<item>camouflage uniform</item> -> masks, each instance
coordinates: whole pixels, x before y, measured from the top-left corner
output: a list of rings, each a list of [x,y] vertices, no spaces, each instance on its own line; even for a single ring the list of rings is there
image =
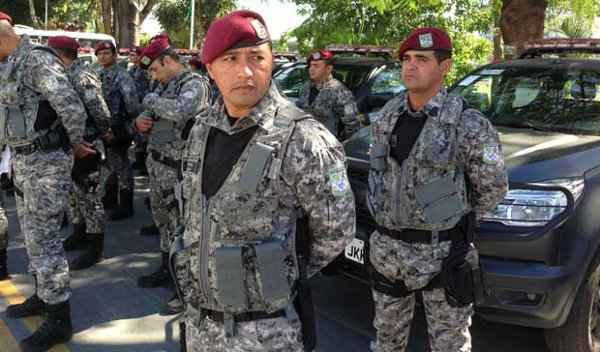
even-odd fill
[[[0,103],[11,105],[13,110],[8,112],[6,141],[11,147],[15,184],[22,194],[16,197],[19,216],[32,271],[38,282],[37,295],[48,304],[57,304],[68,300],[70,296],[68,265],[62,245],[63,239],[60,229],[62,214],[67,205],[68,193],[71,187],[70,174],[73,162],[72,154],[61,149],[45,152],[32,147],[33,140],[46,133],[46,129],[37,130],[39,107],[51,105],[67,134],[72,145],[78,145],[83,138],[85,109],[69,81],[62,63],[58,57],[42,49],[34,49],[28,38],[24,37],[17,48],[8,59],[10,65],[0,84]]]
[[[126,70],[115,63],[110,68],[101,68],[99,74],[102,84],[103,95],[112,117],[111,127],[114,133],[117,131],[126,132],[131,136],[130,120],[136,118],[140,110],[140,104],[138,96],[136,84]],[[113,142],[107,148],[107,158],[112,170],[116,174],[120,190],[133,190],[133,177],[127,154],[127,137],[122,140],[117,142],[118,146]]]
[[[297,102],[297,106],[313,115],[328,128],[330,132],[342,140],[348,138],[359,129],[360,125],[358,118],[359,112],[353,94],[339,81],[332,77],[325,82],[317,84],[310,81],[305,84]],[[316,88],[319,92],[312,102],[309,100],[311,89]]]
[[[84,139],[93,144],[98,153],[105,154],[104,146],[99,136],[109,132],[111,121],[111,115],[106,103],[103,98],[101,84],[96,74],[79,61],[74,61],[68,72],[68,76],[87,110],[87,119]],[[104,185],[110,173],[108,165],[102,163],[97,170],[87,174],[79,180],[74,180],[73,193],[72,224],[85,224],[87,233],[95,234],[104,233],[105,215],[101,200],[104,194]]]
[[[478,111],[466,108],[461,98],[448,95],[443,89],[430,100],[421,111],[426,115],[427,120],[408,157],[400,165],[389,153],[390,139],[395,125],[400,118],[412,118],[406,94],[402,94],[392,100],[383,108],[380,119],[372,125],[373,146],[371,150],[372,165],[369,175],[368,205],[379,226],[392,230],[411,229],[431,231],[441,231],[453,229],[464,215],[471,211],[479,215],[491,210],[502,200],[507,190],[507,178],[498,135],[491,123]],[[375,231],[370,238],[370,261],[376,271],[390,281],[403,282],[409,291],[422,289],[441,271],[442,261],[450,254],[450,241],[424,244],[404,242]],[[469,331],[473,309],[471,305],[460,308],[451,307],[447,302],[442,287],[422,291],[432,352],[471,351],[471,343]],[[408,341],[409,331],[414,309],[414,293],[404,297],[393,297],[374,290],[375,312],[374,325],[377,331],[377,339],[371,350],[378,352],[404,351]],[[417,189],[430,181],[449,175],[453,181],[464,209],[445,220],[431,220],[418,199]],[[377,145],[385,145],[388,153],[378,154]],[[378,158],[385,163],[383,168],[375,166]],[[464,179],[470,180],[468,190]],[[476,251],[470,251],[471,255],[476,255]]]
[[[143,69],[137,65],[133,65],[128,71],[129,74],[132,78],[135,83],[137,90],[137,95],[141,103],[146,94],[150,92],[150,80],[149,76],[148,71]]]
[[[148,141],[148,156],[146,162],[149,174],[150,194],[150,203],[154,221],[160,232],[160,248],[163,253],[168,253],[173,233],[179,222],[179,212],[175,198],[174,187],[177,182],[177,178],[181,155],[184,144],[182,137],[182,131],[188,121],[207,108],[210,91],[207,80],[200,75],[184,70],[165,85],[160,85],[154,92],[147,95],[143,102],[144,111],[142,115],[154,118],[156,122],[149,134]]]
[[[247,117],[238,120],[231,126],[221,99],[197,119],[183,154],[183,194],[185,202],[185,222],[184,243],[189,244],[184,255],[188,268],[187,281],[184,286],[187,351],[192,352],[241,351],[303,351],[299,319],[290,303],[292,288],[299,276],[297,259],[294,253],[295,224],[299,208],[305,214],[312,234],[310,252],[307,268],[309,276],[313,275],[334,259],[352,238],[355,230],[355,216],[354,199],[346,174],[344,150],[341,145],[321,124],[310,118],[292,123],[303,113],[282,97],[273,83],[268,93]],[[217,252],[234,248],[257,248],[274,240],[282,254],[275,276],[282,276],[288,295],[274,299],[266,299],[265,273],[258,268],[258,250],[242,251],[242,275],[233,283],[242,285],[239,293],[245,297],[242,307],[224,303],[228,299],[220,289],[223,281],[234,281],[219,276],[226,274],[217,270]],[[203,161],[209,132],[213,128],[232,134],[241,133],[255,126],[259,126],[218,192],[207,200],[202,187]],[[198,307],[233,314],[252,311],[274,312],[289,307],[285,316],[252,321],[236,322],[233,336],[226,336],[224,324],[207,317],[199,320]],[[254,190],[242,186],[242,179],[251,155],[260,143],[273,147],[270,162],[265,163]]]

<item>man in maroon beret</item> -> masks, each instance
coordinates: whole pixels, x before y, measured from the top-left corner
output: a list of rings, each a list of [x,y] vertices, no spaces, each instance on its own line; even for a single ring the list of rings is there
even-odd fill
[[[175,197],[175,186],[181,163],[181,155],[185,137],[190,130],[185,127],[193,123],[194,118],[209,106],[210,88],[206,78],[185,68],[179,56],[170,46],[166,38],[160,38],[150,43],[140,56],[140,62],[160,85],[152,92],[147,94],[143,100],[142,113],[135,121],[134,126],[136,131],[147,136],[148,140],[146,165],[148,170],[150,190],[150,203],[154,222],[160,233],[160,251],[163,257],[160,266],[153,272],[138,279],[138,286],[148,288],[163,286],[172,286],[172,280],[168,267],[169,249],[181,216]],[[179,301],[174,296],[169,306],[174,309],[169,311],[174,314]]]
[[[117,63],[117,52],[113,43],[109,41],[102,41],[97,45],[95,53],[101,66],[99,73],[105,100],[111,112],[111,131],[103,138],[107,145],[107,160],[113,171],[106,185],[106,194],[104,198],[104,207],[110,210],[107,217],[111,220],[118,220],[133,216],[133,174],[129,164],[128,151],[132,141],[131,123],[138,115],[140,111],[140,98],[134,81],[124,68]]]
[[[83,143],[86,148],[86,152],[76,156],[72,174],[74,186],[72,191],[75,202],[71,209],[74,232],[64,243],[65,250],[83,249],[84,251],[69,264],[70,270],[82,270],[95,264],[102,259],[104,246],[105,214],[101,201],[104,191],[103,185],[111,171],[102,162],[105,148],[100,137],[110,132],[111,116],[108,107],[103,97],[101,83],[97,75],[82,62],[77,59],[79,44],[76,40],[67,36],[55,36],[48,39],[48,46],[56,51],[65,65],[69,79],[87,109],[86,124]]]
[[[342,251],[352,238],[355,228],[354,200],[347,177],[343,147],[327,129],[281,95],[272,80],[273,57],[269,35],[262,16],[250,11],[236,11],[213,22],[207,32],[202,54],[204,64],[221,92],[221,97],[208,109],[199,115],[187,141],[182,160],[182,188],[185,230],[180,240],[174,240],[175,267],[188,269],[181,291],[187,304],[185,337],[187,352],[239,351],[292,352],[309,351],[314,348],[314,316],[306,279],[322,269]]]
[[[350,90],[341,82],[332,76],[334,56],[332,52],[327,50],[319,50],[314,52],[308,57],[307,61],[309,68],[309,81],[305,84],[296,104],[302,109],[313,114],[316,118],[328,128],[331,133],[337,136],[340,140],[344,140],[348,138],[359,129],[360,125],[358,118],[359,113],[354,96]]]
[[[461,97],[449,95],[443,86],[445,77],[452,67],[452,47],[450,39],[444,31],[434,28],[422,28],[414,31],[400,46],[399,54],[402,62],[402,80],[407,89],[390,101],[379,111],[380,118],[371,125],[372,146],[370,153],[368,204],[377,226],[370,238],[370,260],[372,269],[376,340],[370,349],[375,352],[401,352],[406,350],[413,317],[416,293],[422,295],[427,321],[431,352],[471,352],[470,327],[474,301],[482,300],[481,289],[465,283],[478,281],[473,278],[479,273],[478,256],[472,242],[476,218],[492,210],[503,198],[507,190],[507,178],[498,135],[494,127],[479,111],[469,108]]]

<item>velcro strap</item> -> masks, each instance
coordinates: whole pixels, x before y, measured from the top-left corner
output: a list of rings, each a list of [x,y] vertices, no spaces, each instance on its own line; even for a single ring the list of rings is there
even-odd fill
[[[271,146],[260,143],[256,143],[252,148],[244,169],[242,169],[239,183],[240,189],[248,193],[255,193],[262,176],[264,170],[275,149]]]

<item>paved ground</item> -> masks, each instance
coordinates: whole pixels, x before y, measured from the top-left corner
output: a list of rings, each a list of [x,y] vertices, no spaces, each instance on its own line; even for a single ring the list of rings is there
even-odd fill
[[[172,316],[161,316],[157,313],[171,294],[167,289],[139,289],[135,283],[138,276],[154,269],[159,264],[158,237],[141,237],[137,233],[140,226],[150,221],[150,215],[143,205],[142,199],[147,194],[144,178],[137,178],[136,216],[131,220],[109,223],[107,230],[105,259],[101,264],[87,270],[72,273],[72,285],[73,289],[72,306],[76,333],[72,341],[66,345],[53,348],[52,352],[72,351],[77,352],[147,352],[178,351],[179,332],[176,318]],[[366,352],[374,333],[371,326],[372,304],[368,287],[342,277],[318,277],[313,282],[318,320],[319,343],[317,350],[321,352]],[[16,341],[27,336],[40,322],[39,318],[16,320],[7,319],[4,312],[7,304],[17,302],[32,293],[32,282],[26,271],[26,256],[22,238],[16,224],[14,202],[9,197],[10,236],[9,269],[12,274],[11,280],[0,281],[0,352],[16,351]],[[546,352],[541,331],[486,322],[476,318],[472,329],[475,352]],[[415,321],[408,352],[429,351],[424,318]]]

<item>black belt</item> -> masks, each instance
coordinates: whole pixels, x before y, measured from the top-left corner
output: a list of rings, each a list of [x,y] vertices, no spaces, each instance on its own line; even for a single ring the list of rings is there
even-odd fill
[[[181,161],[172,159],[172,158],[165,157],[164,158],[160,152],[152,149],[150,152],[153,159],[154,160],[165,165],[175,169],[180,169],[181,167]]]
[[[234,322],[246,322],[260,320],[268,319],[272,319],[286,316],[284,308],[272,313],[263,312],[259,311],[242,313],[233,315]],[[200,311],[200,315],[202,319],[208,317],[212,320],[219,323],[224,323],[224,314],[223,312],[206,309],[202,308]]]
[[[431,244],[434,236],[433,231],[428,231],[412,229],[394,230],[382,227],[377,225],[376,228],[378,232],[391,238],[409,243],[416,243]],[[439,231],[438,234],[438,242],[442,242],[454,240],[458,240],[464,238],[463,232],[456,228],[451,230]]]

